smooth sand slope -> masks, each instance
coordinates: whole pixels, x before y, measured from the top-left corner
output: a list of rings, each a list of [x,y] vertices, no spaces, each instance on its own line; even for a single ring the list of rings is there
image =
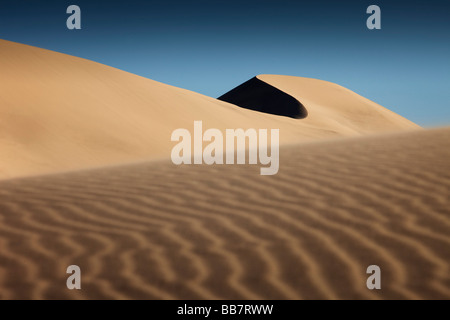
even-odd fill
[[[335,136],[343,136],[417,128],[415,124],[348,90],[336,85],[312,79],[277,76],[258,76],[264,81],[292,95],[293,99],[299,99],[309,112],[305,119],[296,119],[246,110],[235,105],[186,90],[163,84],[88,60],[8,41],[0,40],[0,179],[93,167],[159,158],[169,158],[173,144],[170,140],[171,133],[178,128],[192,129],[194,120],[202,120],[204,128],[217,128],[223,131],[228,128],[280,129],[280,140],[281,144]]]
[[[450,297],[450,128],[361,138],[351,138],[325,142],[282,147],[279,174],[272,176],[259,176],[259,166],[176,166],[167,161],[22,179],[0,181],[0,298],[37,298],[62,299],[122,298],[153,299],[186,298],[278,299],[389,298],[412,299]],[[72,264],[80,265],[82,272],[82,289],[76,292],[66,289],[66,267]],[[382,290],[371,291],[366,288],[366,267],[373,264],[380,266],[382,273]]]

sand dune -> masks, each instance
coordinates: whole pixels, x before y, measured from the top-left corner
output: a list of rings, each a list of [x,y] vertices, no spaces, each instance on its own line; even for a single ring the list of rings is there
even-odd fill
[[[303,119],[298,123],[307,128],[315,128],[341,135],[346,135],[387,131],[394,131],[400,129],[419,128],[410,121],[375,103],[363,97],[348,89],[333,83],[321,80],[298,77],[278,75],[260,75],[253,78],[218,98],[220,100],[229,102],[247,109],[256,110],[279,115]]]
[[[12,180],[0,182],[0,299],[30,298],[69,299],[117,298],[122,299],[218,298],[325,299],[397,299],[450,298],[450,128],[361,138],[352,138],[282,147],[279,174],[272,176],[260,176],[255,166],[176,166],[166,161]],[[78,264],[82,271],[82,290],[72,291],[65,288],[66,266]],[[382,290],[371,291],[366,288],[366,267],[372,264],[380,265],[382,273]]]
[[[261,74],[217,99],[160,83],[91,61],[0,39],[0,299],[309,299],[450,298],[450,162],[450,129],[416,131],[417,125],[343,87],[322,80]],[[205,128],[279,129],[281,146],[279,173],[272,176],[260,176],[259,165],[176,166],[168,159],[174,143],[169,139],[174,129],[191,129],[195,120],[202,120]],[[382,290],[372,292],[366,288],[366,267],[373,264],[380,265],[382,272]],[[82,291],[66,289],[66,267],[73,264],[80,265],[82,272]]]
[[[205,128],[217,128],[221,130],[228,128],[255,128],[280,129],[280,142],[284,144],[313,139],[417,128],[414,124],[342,87],[312,79],[275,76],[259,76],[268,86],[287,93],[288,99],[300,101],[307,110],[308,116],[304,119],[295,119],[247,110],[232,104],[189,91],[160,83],[91,61],[26,45],[0,40],[0,158],[0,179],[86,168],[160,158],[168,158],[173,144],[170,140],[171,132],[178,128],[192,129],[194,120],[202,120]]]

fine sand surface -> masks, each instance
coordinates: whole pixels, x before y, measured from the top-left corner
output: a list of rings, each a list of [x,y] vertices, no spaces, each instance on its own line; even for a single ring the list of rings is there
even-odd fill
[[[347,299],[422,299],[427,298],[450,299],[450,128],[351,138],[281,147],[279,174],[272,176],[260,176],[259,165],[176,166],[167,161],[2,181],[0,187],[0,298],[91,299],[95,298],[122,299],[220,298],[239,299]],[[70,291],[66,287],[66,267],[73,264],[81,266],[83,289]],[[370,291],[366,287],[366,267],[373,264],[381,267],[381,290]]]
[[[204,129],[217,128],[223,132],[228,128],[280,129],[280,140],[281,144],[339,136],[347,136],[419,128],[415,124],[366,99],[351,91],[332,83],[312,79],[282,76],[257,76],[266,85],[262,94],[273,86],[291,96],[288,100],[298,100],[305,107],[308,115],[303,119],[296,119],[248,110],[229,103],[193,92],[164,84],[91,61],[55,52],[0,39],[0,179],[19,177],[155,159],[168,159],[174,143],[169,140],[174,129],[185,128],[192,131],[194,120],[202,120]],[[277,93],[272,98],[277,101]]]

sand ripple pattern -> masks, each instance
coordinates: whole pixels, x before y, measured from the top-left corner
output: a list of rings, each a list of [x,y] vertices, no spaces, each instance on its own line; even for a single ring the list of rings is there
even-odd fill
[[[169,162],[156,162],[4,181],[0,182],[0,299],[450,299],[450,129],[436,130],[282,147],[280,158],[280,172],[274,176],[259,176],[259,166],[176,166]],[[82,290],[68,290],[65,285],[67,277],[65,270],[71,264],[80,265],[82,272]],[[380,266],[382,273],[382,289],[371,291],[366,288],[366,267],[372,264]]]

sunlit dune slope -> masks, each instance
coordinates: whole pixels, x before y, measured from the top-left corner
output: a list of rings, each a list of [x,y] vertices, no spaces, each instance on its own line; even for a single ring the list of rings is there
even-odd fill
[[[335,109],[335,95],[340,96],[345,89],[329,84],[324,90],[309,90],[318,80],[290,77],[260,76],[261,79],[289,93],[306,107],[309,115],[304,119],[295,119],[243,109],[235,105],[183,89],[164,84],[91,61],[43,49],[7,41],[0,40],[0,179],[93,167],[159,158],[168,158],[174,144],[170,139],[171,133],[178,128],[192,129],[194,120],[203,120],[203,128],[217,128],[221,130],[228,128],[255,128],[280,129],[280,140],[281,144],[341,135],[352,135],[385,130],[412,128],[416,126],[392,113],[381,119],[373,118],[374,114],[366,112],[365,106],[371,102],[361,97],[350,99],[345,111]]]

